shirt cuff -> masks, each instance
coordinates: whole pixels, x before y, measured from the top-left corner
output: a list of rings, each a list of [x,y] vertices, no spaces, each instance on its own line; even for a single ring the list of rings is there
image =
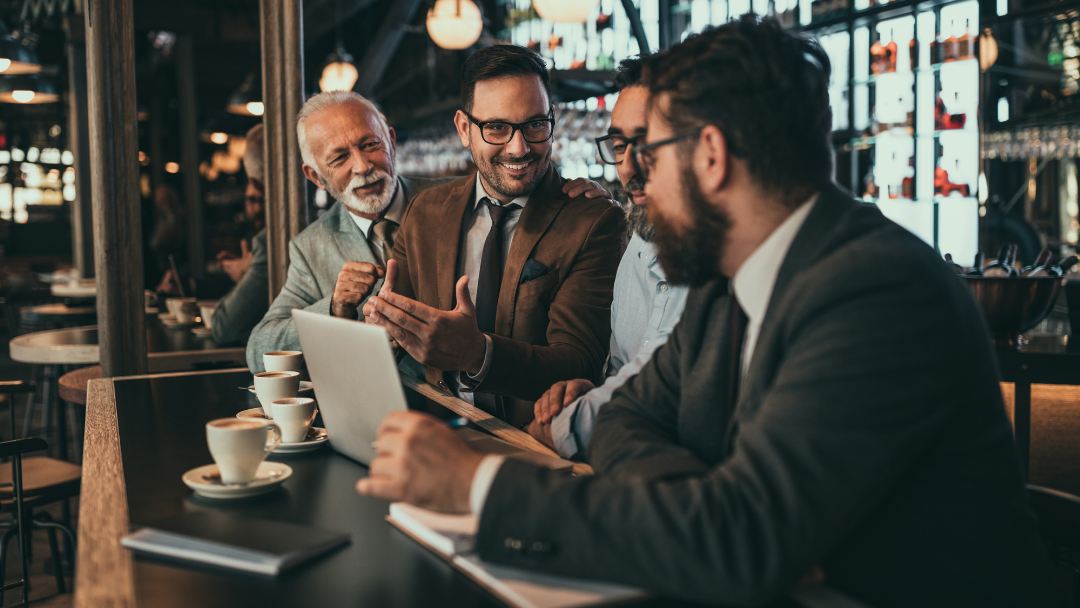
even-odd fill
[[[463,387],[470,390],[474,389],[482,383],[489,371],[491,366],[493,346],[493,339],[487,334],[483,334],[485,342],[485,350],[481,369],[474,375],[467,372],[463,372],[459,373],[459,381]]]
[[[495,455],[487,455],[481,461],[474,474],[471,484],[469,496],[470,508],[472,512],[479,520],[490,489],[506,457]]]
[[[562,457],[568,459],[574,459],[580,451],[573,429],[573,423],[578,407],[581,403],[581,397],[558,413],[551,422],[550,427],[551,435],[556,452]]]

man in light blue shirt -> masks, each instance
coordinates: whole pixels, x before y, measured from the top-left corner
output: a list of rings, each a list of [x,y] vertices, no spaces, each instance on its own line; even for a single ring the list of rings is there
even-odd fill
[[[601,158],[606,163],[616,165],[619,177],[628,194],[627,215],[633,234],[617,270],[611,314],[611,335],[605,382],[597,387],[584,378],[557,382],[535,403],[535,418],[528,428],[531,434],[566,458],[584,459],[598,411],[621,385],[636,374],[650,359],[655,349],[664,343],[682,314],[689,288],[669,285],[658,261],[655,246],[650,242],[654,231],[645,214],[644,183],[630,160],[631,148],[645,137],[648,92],[641,82],[641,59],[627,59],[620,64],[616,80],[620,93],[612,112],[608,134],[596,139]]]

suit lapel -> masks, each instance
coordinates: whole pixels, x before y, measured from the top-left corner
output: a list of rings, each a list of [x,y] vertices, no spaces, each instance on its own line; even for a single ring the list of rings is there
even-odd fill
[[[821,192],[814,206],[796,235],[778,272],[750,363],[739,391],[737,413],[743,409],[743,403],[750,395],[772,379],[775,364],[780,352],[776,345],[781,320],[779,306],[784,299],[794,278],[802,271],[815,263],[822,255],[835,228],[845,215],[857,204],[832,185]]]
[[[429,236],[435,242],[436,258],[435,281],[436,285],[437,307],[444,310],[448,310],[454,307],[455,286],[457,278],[457,263],[463,235],[462,228],[465,214],[473,200],[476,186],[476,175],[474,172],[470,178],[462,180],[452,188],[439,211],[440,219],[432,224],[432,228],[442,233]]]
[[[495,329],[497,334],[509,336],[512,332],[518,289],[523,268],[538,243],[567,202],[565,195],[561,192],[562,180],[552,165],[532,195],[521,213],[505,263],[496,313]]]
[[[365,236],[352,218],[350,213],[340,201],[335,203],[336,207],[335,211],[338,215],[337,228],[333,235],[344,258],[349,261],[356,261],[375,262],[375,257]],[[337,276],[338,269],[334,269],[334,276]]]

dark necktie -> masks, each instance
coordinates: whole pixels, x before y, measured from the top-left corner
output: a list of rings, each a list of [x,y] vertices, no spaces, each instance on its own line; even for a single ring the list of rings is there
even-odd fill
[[[728,366],[726,372],[726,384],[728,388],[728,411],[734,414],[734,410],[737,403],[742,373],[742,357],[748,322],[747,316],[733,295],[730,300],[726,329],[730,338],[728,342],[729,348],[727,355]]]
[[[491,226],[483,247],[478,279],[475,304],[477,323],[481,332],[494,332],[497,306],[503,273],[504,261],[505,223],[511,211],[519,208],[519,205],[513,204],[501,206],[486,198],[481,201],[488,205],[491,221]]]
[[[394,234],[398,228],[398,224],[391,220],[381,218],[374,223],[372,227],[372,234],[371,249],[380,264],[384,266],[392,256],[392,251]]]

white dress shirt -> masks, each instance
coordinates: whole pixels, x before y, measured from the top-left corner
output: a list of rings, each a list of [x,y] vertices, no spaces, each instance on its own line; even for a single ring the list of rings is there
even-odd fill
[[[743,374],[748,367],[780,267],[794,239],[817,199],[816,194],[787,217],[754,251],[737,270],[732,282],[732,287],[735,297],[746,314],[748,321],[741,362]],[[488,454],[481,462],[474,474],[470,489],[470,509],[477,517],[481,516],[484,503],[505,457]]]

